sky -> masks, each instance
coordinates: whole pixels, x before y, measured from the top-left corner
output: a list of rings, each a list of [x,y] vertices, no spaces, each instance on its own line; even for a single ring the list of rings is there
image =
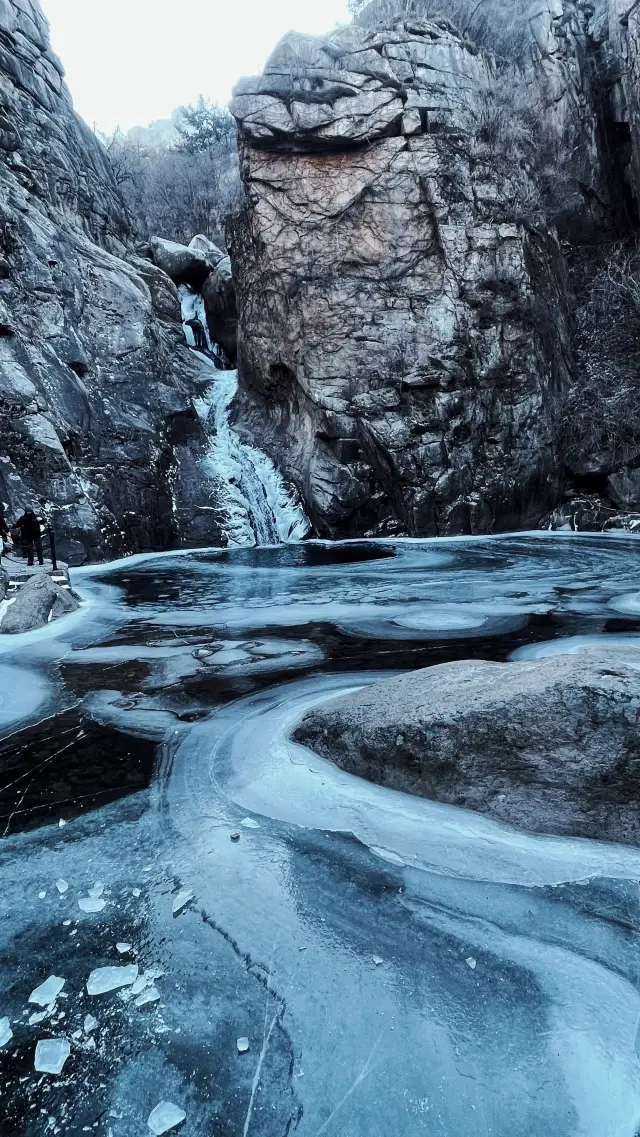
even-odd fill
[[[91,126],[109,133],[118,126],[123,130],[168,117],[176,106],[196,101],[199,92],[218,103],[225,104],[238,77],[258,73],[277,40],[290,29],[316,34],[328,31],[337,23],[348,19],[346,0],[158,0],[40,0],[51,24],[52,46],[63,62],[76,109]]]

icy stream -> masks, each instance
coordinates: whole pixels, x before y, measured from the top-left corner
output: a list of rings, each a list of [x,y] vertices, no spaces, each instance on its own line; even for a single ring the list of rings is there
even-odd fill
[[[16,697],[0,700],[0,938],[0,1077],[3,1088],[2,1134],[94,1133],[123,1137],[146,1132],[149,1117],[186,1115],[181,1134],[248,1137],[390,1137],[636,1137],[640,1129],[639,849],[521,833],[472,813],[401,795],[350,777],[289,740],[292,724],[314,702],[403,670],[467,656],[500,660],[611,642],[640,667],[640,544],[632,537],[531,534],[490,539],[304,544],[145,556],[73,573],[87,604],[68,620],[0,645],[2,674]],[[51,1039],[64,1063],[59,1075],[35,1069],[36,1045]],[[37,989],[50,993],[48,1005],[28,1002]]]
[[[270,458],[261,451],[242,442],[229,420],[230,407],[237,390],[237,371],[219,369],[215,346],[210,340],[203,298],[184,285],[179,289],[185,333],[189,345],[194,346],[195,338],[187,322],[196,318],[204,330],[211,358],[200,356],[211,371],[211,385],[205,399],[201,400],[196,409],[211,438],[209,452],[204,464],[205,472],[218,485],[221,504],[224,510],[226,534],[229,546],[264,546],[300,540],[309,532],[310,526],[303,509]]]

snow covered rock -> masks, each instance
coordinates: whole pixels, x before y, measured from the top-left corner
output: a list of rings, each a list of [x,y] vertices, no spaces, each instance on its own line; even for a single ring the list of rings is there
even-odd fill
[[[530,831],[577,836],[640,845],[640,673],[627,667],[621,654],[590,649],[580,654],[501,664],[474,660],[450,663],[420,670],[329,701],[305,714],[293,737],[352,773],[380,784],[479,812]]]
[[[187,284],[198,292],[219,261],[224,257],[224,253],[208,241],[209,248],[204,248],[202,243],[207,238],[198,238],[197,246],[186,246],[154,235],[150,240],[149,244],[154,263],[165,272],[176,285]]]
[[[5,612],[0,621],[0,633],[9,634],[19,634],[44,626],[50,621],[78,609],[80,605],[73,593],[61,587],[43,571],[31,577],[19,590],[15,598]]]

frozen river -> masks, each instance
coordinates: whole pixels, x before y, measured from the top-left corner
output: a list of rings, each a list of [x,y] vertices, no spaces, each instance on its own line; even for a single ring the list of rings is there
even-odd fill
[[[0,639],[0,1044],[0,1120],[1,1137],[85,1132],[120,1137],[148,1134],[147,1118],[163,1099],[187,1113],[179,1133],[193,1137],[529,1137],[636,1137],[640,1132],[639,850],[576,840],[527,836],[472,813],[387,791],[347,775],[289,740],[291,728],[309,705],[406,669],[467,657],[500,660],[615,641],[640,668],[640,542],[631,537],[535,534],[486,539],[358,542],[154,555],[74,572],[73,583],[86,602],[79,612],[37,633]],[[34,1070],[36,1043],[55,1038],[70,1046],[60,1075]],[[127,985],[103,994],[87,993],[90,972],[107,967],[129,968]],[[65,983],[55,994],[29,1003],[32,992],[53,975]]]

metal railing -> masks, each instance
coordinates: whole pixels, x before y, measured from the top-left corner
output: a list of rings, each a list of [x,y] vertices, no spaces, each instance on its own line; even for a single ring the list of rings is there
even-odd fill
[[[52,566],[52,571],[58,571],[58,566],[55,534],[51,525],[47,523],[39,539],[42,543],[43,559],[48,551]],[[35,540],[31,542],[24,541],[19,537],[14,543],[14,548],[22,548],[24,556],[24,550],[31,549],[35,552],[36,543]],[[2,537],[0,537],[0,553],[2,553]],[[16,530],[12,530],[10,526],[10,532],[16,532]]]

